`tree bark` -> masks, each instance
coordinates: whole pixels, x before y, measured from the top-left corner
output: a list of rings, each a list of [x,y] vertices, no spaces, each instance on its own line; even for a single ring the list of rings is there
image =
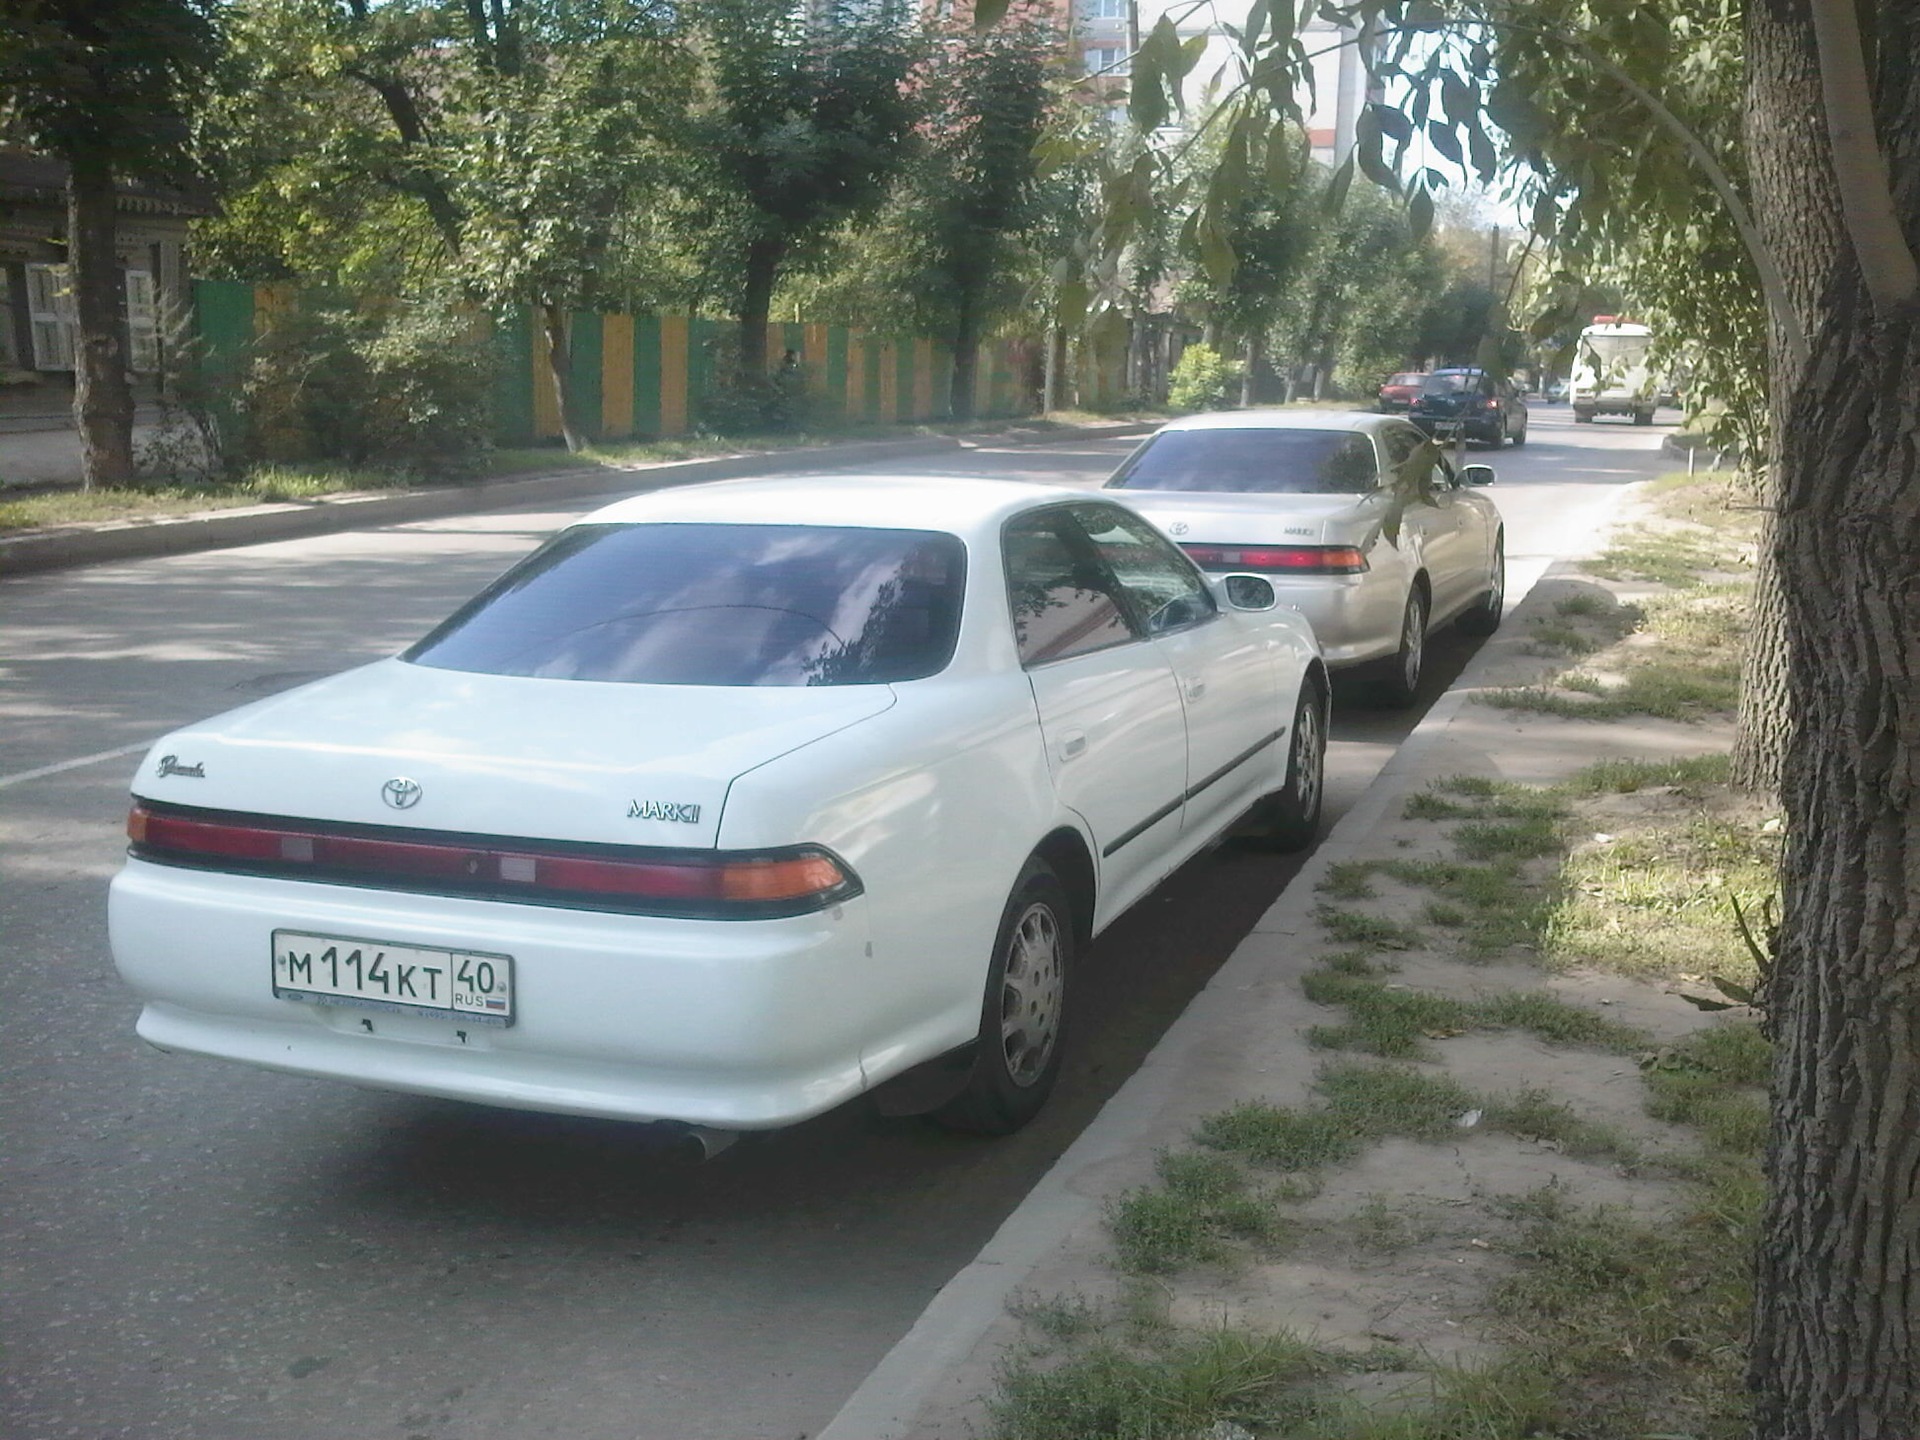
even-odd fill
[[[786,248],[781,241],[768,239],[755,241],[749,246],[745,259],[741,297],[737,318],[740,326],[739,347],[740,380],[747,385],[764,381],[768,369],[767,334],[772,292]]]
[[[570,453],[579,453],[585,449],[586,439],[575,418],[571,376],[571,328],[567,310],[562,306],[547,304],[541,307],[542,320],[548,342],[548,366],[565,444]]]
[[[953,341],[953,364],[949,395],[949,415],[953,420],[964,421],[974,419],[978,355],[980,340],[978,311],[971,295],[962,295]]]
[[[116,215],[112,170],[103,158],[69,155],[69,280],[76,302],[78,332],[74,358],[74,415],[82,446],[82,488],[131,484],[135,476],[132,435],[134,402],[128,379],[123,296],[124,284],[115,249]]]
[[[1839,198],[1825,134],[1811,119],[1821,111],[1821,82],[1810,18],[1803,0],[1749,0],[1744,17],[1748,72],[1744,143],[1757,225],[1776,262],[1786,299],[1807,335],[1826,324],[1832,268],[1844,242],[1839,219]],[[1745,650],[1738,722],[1732,758],[1732,783],[1754,793],[1778,795],[1793,721],[1787,696],[1785,606],[1779,587],[1776,526],[1766,524],[1756,559],[1755,602]],[[1758,499],[1771,512],[1780,499],[1779,459],[1786,407],[1804,368],[1776,323],[1771,331],[1771,443]]]
[[[1754,1434],[1767,1440],[1909,1440],[1920,1421],[1920,575],[1920,294],[1874,305],[1852,248],[1822,196],[1804,181],[1798,195],[1774,192],[1762,209],[1776,220],[1785,259],[1824,282],[1809,364],[1795,377],[1774,362],[1781,417],[1777,533],[1793,730],[1786,746],[1783,793],[1788,819],[1778,971],[1769,995],[1776,1042],[1767,1203],[1759,1250],[1750,1379],[1756,1398]],[[1911,0],[1881,0],[1875,117],[1895,178],[1891,195],[1906,237],[1920,237],[1920,13]],[[1767,7],[1787,19],[1795,71],[1813,57],[1805,0]],[[1776,60],[1764,47],[1749,63]]]

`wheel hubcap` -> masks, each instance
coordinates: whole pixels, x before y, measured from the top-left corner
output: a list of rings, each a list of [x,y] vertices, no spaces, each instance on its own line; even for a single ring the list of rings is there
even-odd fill
[[[1313,815],[1318,802],[1322,781],[1323,748],[1320,740],[1321,710],[1317,704],[1309,704],[1301,710],[1295,730],[1293,757],[1295,781],[1295,801],[1302,817]]]
[[[1011,936],[1003,978],[1001,1001],[1001,1034],[1007,1074],[1019,1086],[1035,1084],[1045,1070],[1058,1038],[1064,982],[1062,947],[1057,918],[1049,906],[1034,903],[1021,916]]]
[[[1408,605],[1403,627],[1404,678],[1408,690],[1416,688],[1421,672],[1423,657],[1424,632],[1423,613],[1416,600]]]

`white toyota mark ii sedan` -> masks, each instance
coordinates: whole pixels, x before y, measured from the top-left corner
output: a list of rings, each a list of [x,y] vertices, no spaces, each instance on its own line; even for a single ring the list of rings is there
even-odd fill
[[[1175,545],[1114,500],[992,480],[863,477],[732,482],[664,492],[615,504],[564,530],[406,652],[176,731],[154,746],[135,779],[128,860],[110,891],[111,944],[122,976],[145,1001],[137,1032],[155,1046],[380,1088],[542,1111],[667,1122],[705,1136],[792,1124],[867,1092],[889,1113],[929,1113],[957,1128],[1006,1133],[1037,1113],[1057,1075],[1076,955],[1089,939],[1188,858],[1232,828],[1284,849],[1308,844],[1320,819],[1328,688],[1311,631],[1260,576],[1205,577]]]
[[[1267,574],[1285,604],[1295,607],[1311,621],[1329,668],[1371,666],[1384,702],[1405,707],[1417,699],[1427,634],[1450,622],[1473,634],[1490,634],[1500,623],[1505,597],[1505,538],[1498,508],[1479,488],[1495,480],[1485,464],[1456,468],[1415,425],[1400,416],[1317,410],[1256,410],[1197,415],[1170,422],[1141,444],[1106,483],[1181,543],[1203,570]],[[1395,471],[1425,446],[1433,460],[1427,502],[1406,508],[1397,541],[1383,535]]]

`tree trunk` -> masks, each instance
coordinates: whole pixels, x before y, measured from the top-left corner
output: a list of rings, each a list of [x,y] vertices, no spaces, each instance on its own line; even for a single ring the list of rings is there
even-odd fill
[[[776,240],[759,240],[749,246],[745,260],[741,298],[737,318],[740,326],[739,349],[739,377],[743,384],[763,382],[769,369],[766,342],[772,292],[784,254],[785,244]]]
[[[1808,335],[1825,325],[1832,266],[1844,243],[1830,153],[1820,126],[1808,122],[1822,107],[1821,85],[1805,0],[1750,0],[1744,13],[1748,92],[1743,135],[1757,226],[1774,257],[1791,304]],[[1778,795],[1793,719],[1787,700],[1785,607],[1778,570],[1776,527],[1769,516],[1757,555],[1754,605],[1746,642],[1738,723],[1732,758],[1732,783],[1754,793]],[[1800,380],[1799,365],[1776,323],[1771,330],[1771,442],[1758,499],[1771,512],[1781,497],[1779,460],[1786,407]]]
[[[115,251],[116,214],[112,171],[106,161],[78,155],[69,157],[69,283],[75,298],[78,331],[74,359],[74,416],[82,447],[82,488],[131,484],[135,477],[132,434],[135,406],[128,378],[124,317],[123,279]]]
[[[568,312],[563,306],[547,304],[540,307],[548,345],[549,371],[566,448],[573,454],[585,450],[586,440],[577,423],[574,410],[571,376],[571,329]]]
[[[1814,282],[1821,301],[1804,372],[1775,361],[1780,481],[1776,550],[1784,603],[1789,713],[1783,791],[1788,820],[1779,965],[1769,993],[1776,1044],[1766,1206],[1756,1273],[1756,1311],[1749,1375],[1756,1397],[1754,1433],[1765,1440],[1909,1440],[1920,1417],[1920,638],[1920,294],[1873,311],[1853,250],[1816,175],[1800,177],[1798,191],[1756,187],[1785,261]],[[1894,196],[1907,236],[1920,236],[1920,18],[1910,0],[1886,0],[1878,9],[1877,125],[1898,176]],[[1766,0],[1762,20],[1776,26],[1749,55],[1754,75],[1805,76],[1815,56],[1805,0]],[[1803,131],[1824,111],[1814,107],[1795,121]]]
[[[964,295],[961,300],[953,342],[953,364],[949,395],[949,414],[956,422],[974,419],[978,351],[980,343],[978,313],[971,295]]]
[[[1065,364],[1064,354],[1065,336],[1060,326],[1055,323],[1049,325],[1046,332],[1041,407],[1043,415],[1051,414],[1057,407],[1060,376]]]
[[[1780,544],[1789,648],[1789,697],[1796,723],[1787,750],[1785,795],[1788,817],[1780,964],[1772,996],[1777,1045],[1767,1207],[1758,1266],[1758,1304],[1750,1374],[1758,1392],[1756,1434],[1771,1440],[1907,1440],[1920,1416],[1920,702],[1920,588],[1913,569],[1920,541],[1920,337],[1913,317],[1877,330],[1857,322],[1821,336],[1785,436]]]
[[[1246,340],[1243,350],[1243,370],[1240,383],[1239,404],[1242,409],[1250,408],[1253,403],[1255,380],[1255,371],[1259,355],[1259,343],[1257,337],[1251,336]]]

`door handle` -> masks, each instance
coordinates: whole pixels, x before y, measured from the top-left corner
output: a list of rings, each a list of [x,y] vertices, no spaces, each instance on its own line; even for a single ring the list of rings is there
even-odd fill
[[[1082,732],[1070,732],[1062,738],[1059,748],[1060,757],[1064,762],[1076,758],[1086,750],[1088,737]]]

